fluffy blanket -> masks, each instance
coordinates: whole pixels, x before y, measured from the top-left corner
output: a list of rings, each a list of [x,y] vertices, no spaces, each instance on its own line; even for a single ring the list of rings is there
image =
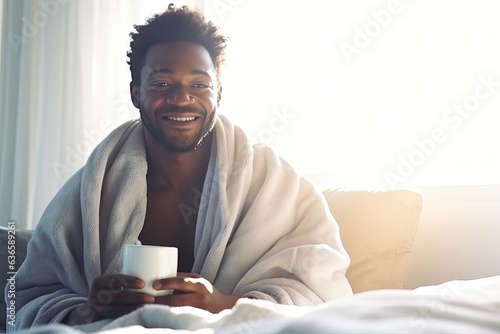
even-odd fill
[[[208,279],[223,293],[255,298],[281,304],[313,305],[352,293],[344,274],[350,260],[339,240],[338,227],[330,213],[322,194],[266,147],[250,145],[242,130],[234,126],[224,116],[219,116],[215,129],[215,138],[200,202],[187,204],[199,207],[195,238],[195,260],[193,271]],[[70,178],[47,207],[28,246],[27,258],[16,274],[16,329],[61,321],[68,312],[85,302],[93,280],[101,275],[121,272],[123,245],[135,243],[143,226],[146,210],[146,181],[147,165],[142,122],[131,120],[113,131],[93,152],[84,167]]]
[[[233,333],[274,334],[315,334],[354,333],[358,334],[417,333],[478,333],[485,334],[500,333],[500,276],[466,281],[452,281],[436,286],[425,287],[414,290],[375,290],[337,299],[320,305],[305,307],[280,305],[266,301],[250,300],[241,299],[233,309],[214,314],[202,310],[189,307],[172,308],[158,305],[146,306],[132,313],[105,324],[97,323],[74,328],[60,325],[49,325],[36,328],[29,333],[39,333],[81,334],[94,331],[97,326],[102,334],[141,334],[210,334],[214,333],[225,334]]]

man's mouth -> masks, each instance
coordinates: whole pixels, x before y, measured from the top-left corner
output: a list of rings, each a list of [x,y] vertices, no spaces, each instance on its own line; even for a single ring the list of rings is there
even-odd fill
[[[180,122],[187,122],[195,120],[198,117],[178,117],[166,116],[162,116],[162,118],[173,121]]]

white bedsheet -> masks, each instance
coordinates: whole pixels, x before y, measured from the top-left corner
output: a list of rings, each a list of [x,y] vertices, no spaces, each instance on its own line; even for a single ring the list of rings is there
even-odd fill
[[[172,308],[158,305],[150,305],[118,319],[73,328],[61,325],[46,325],[30,330],[35,333],[76,333],[93,332],[97,327],[100,332],[108,334],[129,333],[173,333],[177,334],[188,333],[206,334],[211,333],[301,333],[472,333],[500,333],[500,276],[464,281],[452,281],[435,286],[424,287],[413,290],[379,290],[366,292],[332,301],[318,306],[306,307],[279,305],[265,301],[241,299],[233,309],[216,314],[189,307]]]

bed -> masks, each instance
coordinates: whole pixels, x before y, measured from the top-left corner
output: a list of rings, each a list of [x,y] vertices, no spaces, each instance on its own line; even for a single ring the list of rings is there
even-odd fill
[[[346,297],[312,307],[302,307],[279,305],[264,301],[241,299],[233,309],[216,314],[189,307],[172,308],[158,305],[147,306],[118,319],[103,321],[83,326],[75,327],[53,324],[31,329],[29,333],[83,333],[92,332],[115,333],[348,333],[500,333],[500,273],[474,279],[451,279],[444,282],[413,288],[408,286],[408,274],[422,211],[422,195],[418,192],[406,190],[378,192],[374,191],[356,191],[340,189],[331,189],[323,192],[331,210],[340,226],[342,239],[353,261],[347,275],[355,293],[352,297]],[[16,238],[17,263],[22,262],[23,250],[30,236],[30,231],[17,231]],[[0,240],[2,245],[6,245],[6,229],[0,229]],[[2,261],[7,258],[2,247]],[[2,276],[7,272],[2,263]],[[428,268],[430,277],[433,268]],[[7,278],[1,277],[3,283]]]

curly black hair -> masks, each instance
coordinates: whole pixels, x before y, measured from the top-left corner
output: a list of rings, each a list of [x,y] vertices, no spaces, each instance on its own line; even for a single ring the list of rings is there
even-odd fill
[[[211,22],[206,20],[202,13],[184,6],[180,8],[176,8],[174,4],[170,4],[167,10],[161,14],[157,14],[147,20],[146,25],[134,25],[136,32],[131,32],[130,50],[127,54],[132,78],[133,85],[140,85],[140,74],[145,61],[146,54],[151,47],[163,43],[183,41],[187,41],[199,44],[205,47],[209,53],[216,70],[217,78],[220,85],[220,69],[225,60],[225,51],[228,38],[220,32],[219,28]]]

